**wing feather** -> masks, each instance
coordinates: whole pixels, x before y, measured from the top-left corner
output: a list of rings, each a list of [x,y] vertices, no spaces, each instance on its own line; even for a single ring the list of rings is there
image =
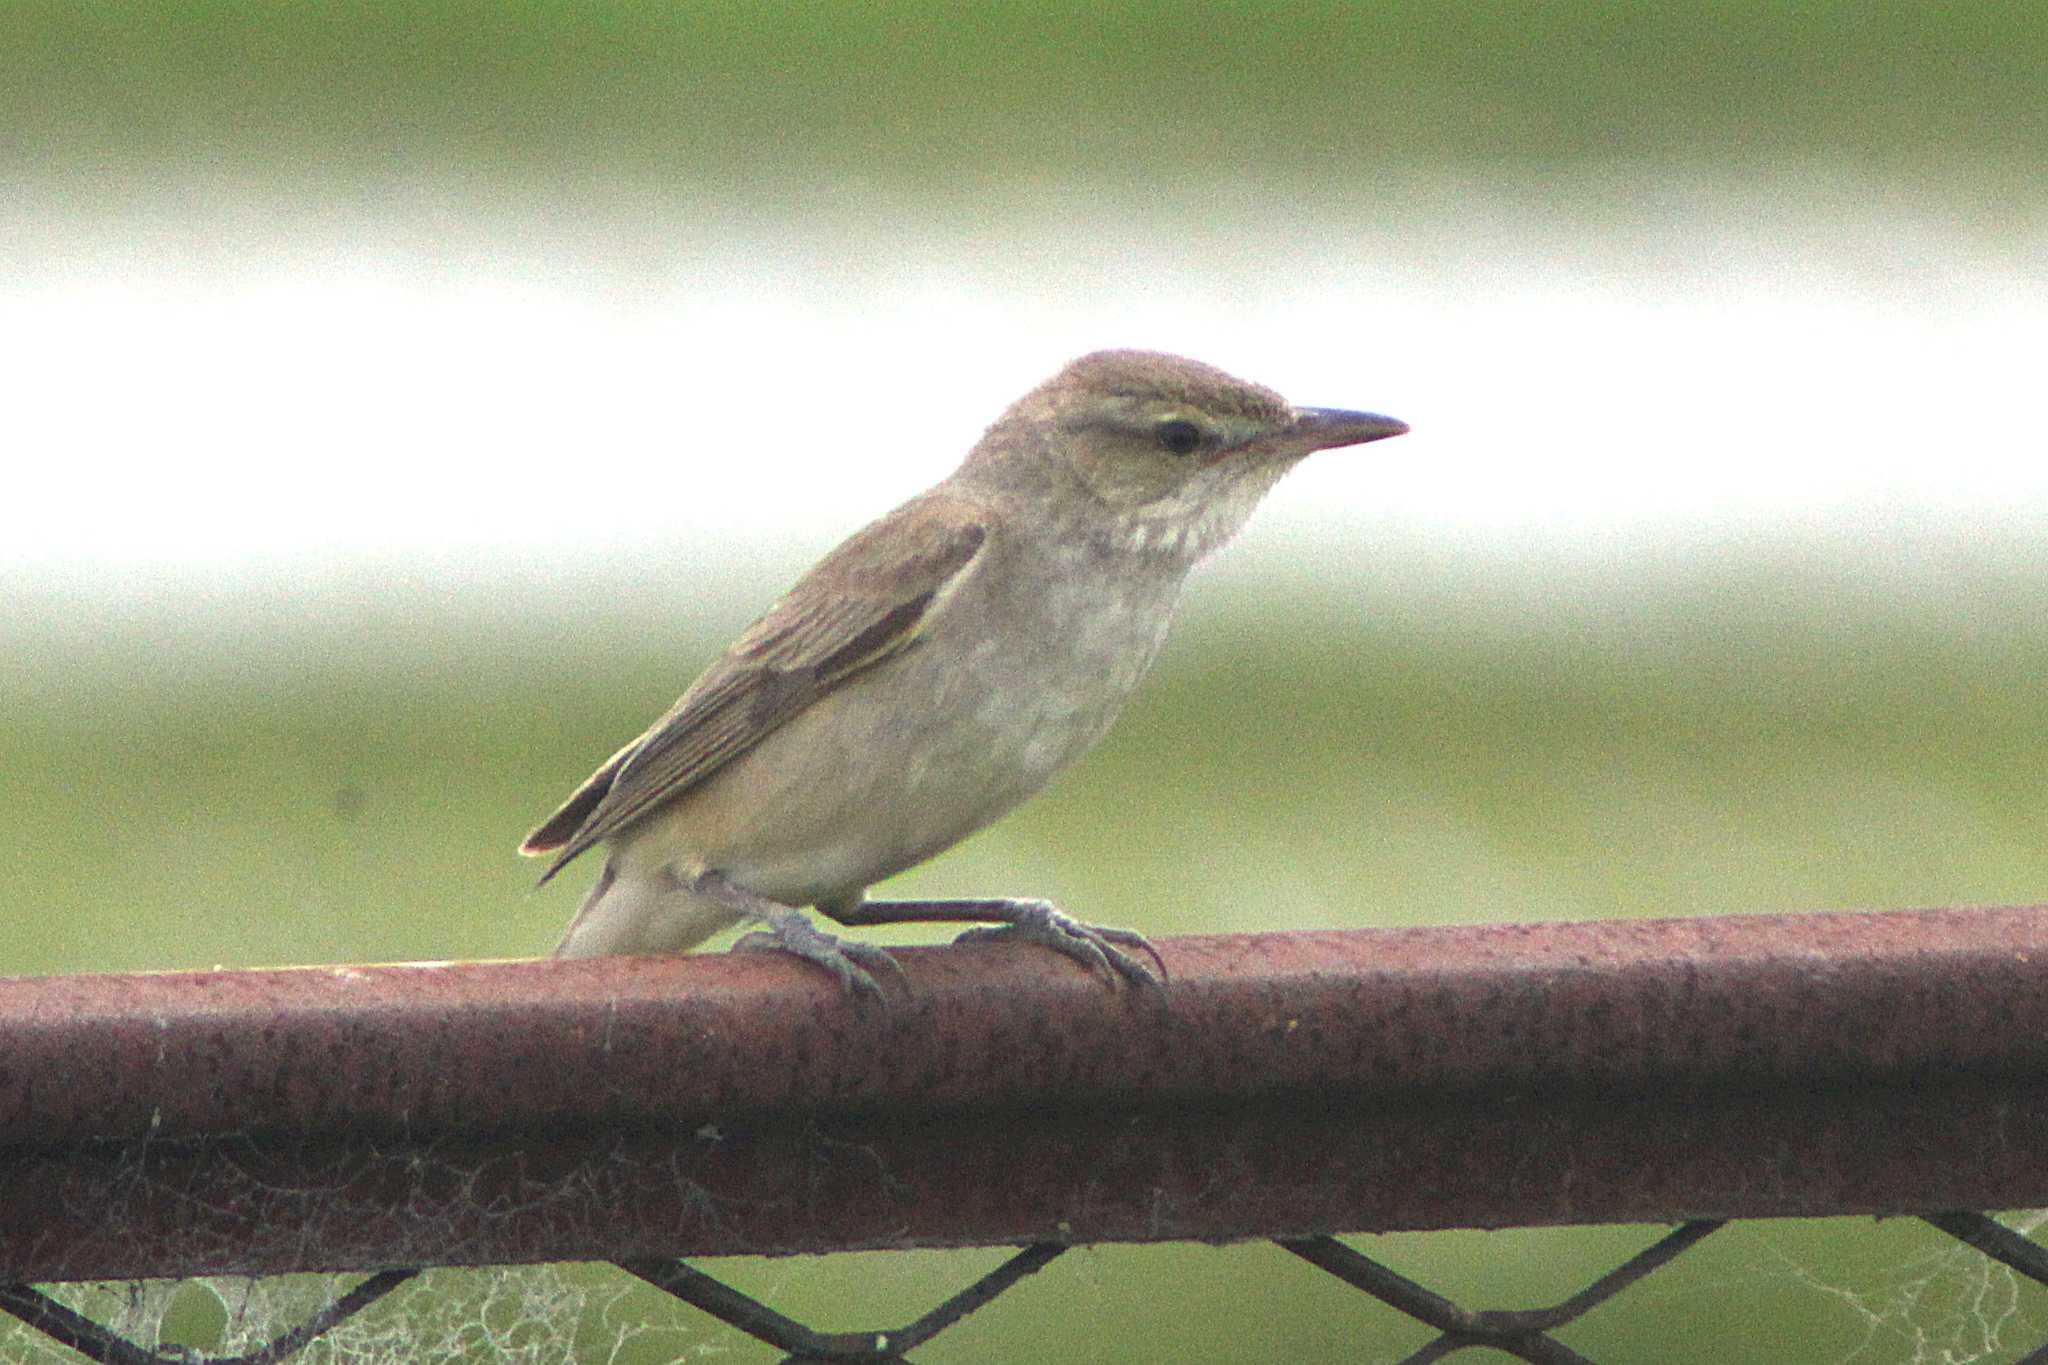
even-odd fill
[[[869,667],[915,644],[933,604],[972,570],[988,532],[976,508],[928,494],[858,533],[818,564],[706,671],[662,718],[608,761],[520,846],[525,854],[555,853],[542,882],[584,851],[705,781],[803,709]]]

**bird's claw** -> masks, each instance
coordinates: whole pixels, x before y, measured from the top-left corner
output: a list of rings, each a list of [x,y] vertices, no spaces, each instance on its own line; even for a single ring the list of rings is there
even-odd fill
[[[1120,979],[1134,986],[1162,988],[1167,970],[1158,950],[1143,935],[1131,930],[1090,925],[1077,920],[1044,901],[1018,901],[1003,923],[970,928],[956,937],[955,942],[1022,941],[1047,947],[1109,977],[1112,983]],[[1158,966],[1157,973],[1122,949],[1129,948],[1148,954]]]
[[[769,928],[742,935],[733,945],[733,951],[776,951],[790,954],[834,974],[845,996],[859,1002],[887,1003],[874,972],[887,971],[902,979],[902,967],[886,949],[856,940],[844,939],[817,929],[801,912],[791,910],[768,920]]]

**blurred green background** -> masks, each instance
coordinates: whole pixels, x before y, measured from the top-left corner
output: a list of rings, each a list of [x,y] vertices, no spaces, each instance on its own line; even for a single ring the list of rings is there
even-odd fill
[[[7,6],[0,16],[0,308],[12,312],[14,496],[0,558],[0,786],[11,974],[538,954],[552,945],[584,878],[535,894],[515,841],[836,536],[937,476],[999,404],[1087,345],[1140,343],[1200,352],[1309,401],[1383,407],[1418,427],[1349,473],[1306,468],[1191,594],[1165,660],[1107,742],[1041,800],[887,889],[900,894],[1032,893],[1149,933],[2024,902],[2048,889],[2048,632],[2042,425],[2012,381],[2048,352],[2048,7],[1763,3],[1721,5],[318,5]],[[2038,1298],[1908,1221],[1740,1226],[1561,1336],[1597,1361],[2012,1360],[2048,1332]],[[1268,1246],[1086,1249],[917,1354],[918,1360],[1393,1360],[1427,1335]],[[476,1360],[774,1358],[617,1277],[575,1270],[444,1273],[314,1359],[403,1358],[407,1340]],[[1726,322],[1753,302],[1855,292],[1897,352],[1876,372],[1817,351],[1778,396],[1809,411],[1787,428],[1749,419],[1740,346],[1673,355],[1663,407],[1630,409],[1636,333],[1575,329],[1574,319]],[[539,318],[688,307],[711,287],[766,320],[726,364],[773,377],[792,401],[736,448],[702,439],[725,373],[663,374],[662,425],[613,440],[650,373],[592,364]],[[511,290],[490,318],[527,369],[406,378],[411,409],[390,409],[376,352],[236,323],[251,294],[305,277],[415,319]],[[1476,1307],[1559,1299],[1655,1237],[1654,1228],[1359,1238],[1411,1276]],[[900,1324],[999,1259],[989,1252],[708,1264],[793,1315],[834,1329]],[[283,1311],[229,1285],[102,1301],[208,1350]],[[494,469],[490,412],[522,409],[559,374],[591,425]],[[1661,479],[1661,501],[1460,516],[1542,461],[1565,490]],[[965,352],[957,384],[821,391],[815,358],[880,355],[909,375]],[[842,468],[924,402],[958,401],[962,425],[901,435],[923,464]],[[331,502],[351,523],[295,549],[260,537]],[[235,425],[280,388],[301,408],[288,430]],[[84,376],[105,403],[37,402],[43,378]],[[699,488],[721,461],[762,467],[767,485]],[[197,356],[133,337],[205,325]],[[1554,405],[1504,400],[1534,367]],[[107,540],[110,522],[160,535],[140,549]],[[208,447],[238,441],[252,462],[212,466]],[[1747,459],[1759,489],[1712,485]],[[411,414],[468,409],[428,431]]]

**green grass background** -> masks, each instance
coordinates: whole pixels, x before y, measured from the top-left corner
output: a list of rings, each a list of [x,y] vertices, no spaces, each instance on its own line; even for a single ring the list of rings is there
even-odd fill
[[[1371,195],[1374,170],[1390,165],[1517,169],[1541,177],[1573,162],[1687,164],[1718,171],[1761,159],[1813,154],[1915,180],[1995,162],[2018,172],[2039,165],[2048,119],[2038,95],[2048,13],[2035,5],[1765,0],[1709,5],[1340,3],[1176,0],[1112,6],[1056,0],[992,7],[923,0],[865,6],[780,3],[341,3],[290,7],[236,0],[131,7],[30,0],[0,11],[0,110],[21,163],[52,157],[100,194],[120,194],[122,171],[236,166],[273,183],[324,177],[343,182],[420,170],[486,189],[543,177],[558,195],[631,183],[700,183],[725,195],[825,174],[932,194],[941,188],[1085,172],[1175,197],[1243,176],[1268,177],[1288,190]]]
[[[2023,241],[2048,202],[2048,6],[1979,4],[1197,5],[16,5],[0,8],[0,173],[102,227],[178,193],[375,215],[393,185],[424,186],[451,205],[451,237],[486,219],[545,222],[553,204],[650,203],[686,234],[705,204],[786,224],[822,203],[1029,203],[1038,186],[1070,186],[1175,218],[1209,201],[1364,205],[1393,173],[1513,183],[1600,234],[1626,206],[1588,185],[1677,170],[1720,180],[1837,174],[1884,202],[1921,195]],[[1198,582],[1165,662],[1107,743],[1039,802],[889,889],[903,893],[1032,892],[1155,934],[1313,926],[2029,902],[2048,892],[2044,527],[2022,521],[2000,530],[1902,523],[1841,535],[1487,546],[1414,532],[1362,539],[1340,567],[1224,568]],[[579,888],[533,893],[516,837],[659,708],[782,581],[674,585],[619,607],[514,570],[496,598],[441,589],[430,572],[393,564],[168,592],[146,572],[69,589],[9,578],[0,618],[0,808],[10,929],[0,970],[18,973],[536,954],[551,944]],[[1562,1337],[1598,1361],[2012,1359],[2048,1331],[2037,1299],[1910,1222],[1754,1225],[1729,1231]],[[1084,1249],[917,1355],[930,1361],[1393,1359],[1426,1334],[1267,1246]],[[408,1333],[472,1358],[771,1359],[772,1355],[612,1276],[560,1274],[453,1272],[374,1311],[391,1335],[340,1348],[372,1359]],[[1413,1276],[1476,1306],[1558,1299],[1656,1235],[1651,1228],[1361,1238]],[[993,1252],[721,1263],[710,1268],[827,1328],[896,1325],[996,1261]],[[172,1298],[172,1338],[217,1346],[223,1312],[207,1290]],[[40,265],[0,242],[0,262],[32,276]]]

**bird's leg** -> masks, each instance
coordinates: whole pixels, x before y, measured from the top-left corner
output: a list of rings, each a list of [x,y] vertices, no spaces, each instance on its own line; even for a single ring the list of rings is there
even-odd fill
[[[847,927],[920,922],[990,921],[960,934],[955,941],[1017,940],[1046,946],[1092,969],[1137,985],[1161,986],[1167,970],[1156,948],[1142,935],[1132,930],[1088,925],[1072,918],[1044,899],[985,898],[896,902],[859,902],[849,906],[819,905],[820,910]],[[1149,954],[1160,969],[1157,974],[1123,949],[1128,948]]]
[[[791,954],[834,974],[846,996],[883,1000],[882,992],[870,969],[884,968],[901,976],[901,967],[887,951],[878,946],[840,938],[817,929],[801,911],[741,888],[718,872],[706,872],[689,881],[690,889],[767,928],[742,936],[734,945],[734,950],[771,949]]]

